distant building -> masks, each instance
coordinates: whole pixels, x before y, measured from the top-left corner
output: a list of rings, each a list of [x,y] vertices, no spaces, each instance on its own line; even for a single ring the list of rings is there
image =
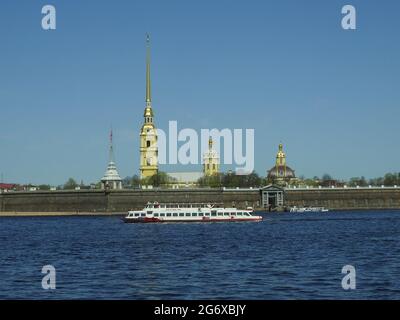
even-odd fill
[[[146,80],[146,105],[144,113],[144,123],[141,129],[140,136],[140,178],[142,179],[152,177],[158,173],[158,151],[157,142],[158,138],[156,129],[154,123],[154,115],[153,110],[151,104],[151,92],[150,69],[150,43],[149,36],[147,36]]]
[[[114,159],[113,149],[112,132],[111,130],[110,137],[109,162],[109,163],[105,174],[101,180],[101,188],[104,189],[122,189],[122,180],[118,173]]]
[[[287,185],[296,180],[295,171],[289,167],[286,163],[286,155],[283,150],[283,145],[279,143],[279,148],[278,152],[276,156],[276,161],[275,166],[268,170],[267,175],[267,180],[271,183],[283,186]]]
[[[320,181],[320,185],[323,187],[344,187],[345,183],[334,179],[330,179],[328,180],[324,180]]]
[[[204,176],[212,176],[219,173],[220,165],[220,161],[218,153],[213,149],[213,141],[211,137],[210,136],[209,143],[209,149],[204,153],[203,160],[204,163],[203,168]]]
[[[170,187],[178,189],[179,188],[192,188],[197,186],[198,184],[198,180],[204,176],[202,172],[169,172],[168,175],[170,177],[174,180],[170,183]]]
[[[4,192],[13,191],[17,189],[18,185],[16,184],[0,183],[0,191]]]

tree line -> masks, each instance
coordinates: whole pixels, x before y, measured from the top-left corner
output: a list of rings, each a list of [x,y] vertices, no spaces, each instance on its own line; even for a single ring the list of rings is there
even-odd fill
[[[308,186],[312,187],[325,186],[325,187],[332,186],[364,187],[371,186],[400,186],[400,172],[395,173],[388,173],[381,177],[367,179],[363,176],[359,177],[353,177],[347,180],[336,179],[329,174],[325,174],[320,177],[316,176],[309,178],[302,176],[290,182],[289,186]],[[229,188],[256,188],[275,183],[275,181],[268,180],[266,177],[261,177],[255,171],[248,175],[237,175],[231,171],[227,173],[221,173],[211,176],[204,176],[197,181],[198,187],[211,188],[220,188],[224,187]],[[161,171],[152,177],[141,179],[137,174],[132,177],[127,177],[122,180],[123,188],[140,188],[143,186],[161,187],[176,183],[176,179],[173,178],[166,173]],[[101,189],[101,183],[85,185],[82,180],[80,184],[73,178],[69,178],[63,185],[57,186],[57,190],[73,190],[79,187],[81,189]],[[40,190],[50,190],[51,186],[47,184],[43,184],[35,187]]]

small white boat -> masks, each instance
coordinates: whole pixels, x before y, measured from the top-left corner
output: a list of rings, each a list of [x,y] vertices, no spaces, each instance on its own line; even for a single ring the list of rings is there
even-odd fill
[[[234,222],[253,221],[255,222],[262,221],[262,216],[252,215],[253,210],[242,210],[235,208],[226,208],[211,204],[191,203],[173,204],[161,204],[157,202],[151,203],[149,202],[142,211],[129,211],[127,216],[124,218],[124,222],[129,223],[151,223],[174,222]]]
[[[298,213],[315,212],[329,212],[329,209],[322,207],[300,207],[294,206],[290,208],[290,212],[293,213]]]

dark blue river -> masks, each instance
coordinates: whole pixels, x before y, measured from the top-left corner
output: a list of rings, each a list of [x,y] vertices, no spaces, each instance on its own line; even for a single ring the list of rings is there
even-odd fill
[[[0,218],[0,299],[400,299],[400,211],[382,211],[378,212],[342,212],[295,214],[264,214],[265,220],[260,223],[162,224],[125,224],[117,217],[58,217]],[[342,288],[342,268],[346,265],[353,265],[356,270],[356,289],[347,291]],[[42,290],[43,265],[53,265],[56,270],[56,290]]]

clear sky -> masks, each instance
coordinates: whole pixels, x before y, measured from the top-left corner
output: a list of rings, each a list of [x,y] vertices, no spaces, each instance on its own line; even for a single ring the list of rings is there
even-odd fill
[[[328,173],[337,178],[360,176],[373,177],[400,170],[399,126],[400,80],[400,1],[354,0],[314,0],[234,1],[230,0],[104,1],[42,1],[2,0],[0,4],[0,168],[5,182],[62,184],[70,177],[89,183],[98,181],[104,173],[108,160],[108,131],[113,127],[117,166],[122,177],[139,173],[139,130],[143,120],[145,85],[145,33],[150,32],[152,41],[152,94],[157,126],[166,129],[170,120],[177,120],[180,128],[255,128],[255,170],[262,175],[273,165],[278,143],[283,141],[289,164],[298,175],[313,176]],[[57,30],[44,32],[41,27],[41,7],[50,3],[57,8]],[[357,8],[357,31],[346,31],[341,28],[341,7],[348,3]],[[197,169],[177,166],[160,170],[177,171]]]

